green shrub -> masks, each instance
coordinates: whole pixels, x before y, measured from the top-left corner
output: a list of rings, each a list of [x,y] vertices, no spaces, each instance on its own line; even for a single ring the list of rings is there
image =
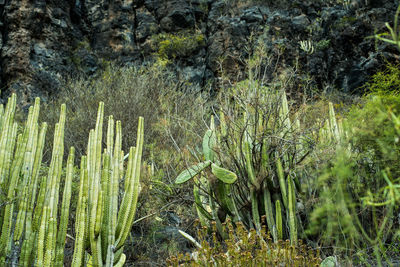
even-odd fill
[[[177,34],[165,33],[161,33],[157,35],[152,38],[154,47],[157,51],[156,55],[163,60],[168,60],[187,57],[193,55],[195,51],[199,50],[200,48],[205,46],[205,39],[203,34],[199,33],[192,33],[184,31]]]
[[[321,261],[318,250],[314,250],[304,245],[300,241],[298,246],[290,245],[289,240],[276,242],[273,242],[264,226],[259,234],[253,229],[248,231],[241,222],[233,224],[229,221],[223,225],[224,231],[229,232],[229,237],[225,241],[220,241],[214,231],[211,241],[207,236],[207,231],[204,227],[197,232],[200,240],[197,244],[197,249],[190,254],[185,255],[180,254],[167,260],[167,266],[230,266],[234,267],[243,266],[309,266],[320,266]]]
[[[320,41],[316,43],[315,47],[317,51],[321,51],[326,49],[330,47],[331,44],[329,39],[324,39],[320,40]]]
[[[317,183],[314,187],[318,189],[318,203],[311,214],[309,230],[310,238],[317,238],[322,246],[333,248],[334,253],[349,257],[354,261],[359,260],[371,260],[371,254],[375,257],[374,262],[382,264],[382,257],[386,257],[385,247],[396,241],[395,233],[399,228],[394,219],[394,215],[399,211],[398,204],[400,200],[400,195],[394,188],[399,185],[400,179],[399,164],[400,160],[399,139],[398,125],[395,118],[399,117],[400,97],[396,96],[369,96],[364,99],[363,105],[356,106],[348,113],[346,121],[347,128],[346,136],[340,149],[335,152],[336,156],[331,162],[327,162]],[[389,263],[388,258],[383,259]]]
[[[383,71],[378,72],[371,77],[371,79],[364,87],[368,94],[379,95],[379,96],[392,95],[397,96],[400,92],[400,72],[399,65],[395,65],[388,63]]]
[[[207,220],[215,220],[219,232],[224,238],[226,234],[221,229],[221,224],[228,215],[235,221],[241,221],[246,227],[260,229],[260,218],[264,213],[267,219],[268,229],[271,233],[275,241],[287,237],[293,244],[297,243],[300,222],[296,214],[296,206],[301,188],[299,177],[296,168],[307,156],[310,146],[296,116],[291,116],[285,93],[275,88],[270,88],[255,80],[245,80],[237,84],[220,95],[219,104],[221,111],[218,115],[219,127],[214,127],[213,120],[203,139],[203,148],[204,160],[186,170],[177,177],[176,183],[182,183],[196,176],[193,192],[200,220],[204,225]]]
[[[303,177],[299,168],[303,161],[307,160],[314,142],[309,131],[299,122],[300,114],[295,114],[288,104],[285,93],[281,86],[264,85],[256,80],[254,81],[249,80],[239,83],[229,91],[221,96],[221,114],[220,119],[224,118],[225,125],[221,124],[225,129],[221,136],[221,142],[216,149],[221,166],[235,172],[239,180],[233,185],[232,192],[233,198],[240,212],[240,217],[246,226],[259,228],[259,217],[265,213],[267,220],[268,228],[275,240],[284,238],[290,239],[294,245],[298,237],[302,235],[302,222],[298,216],[297,203],[302,203],[302,189]]]
[[[400,114],[400,96],[373,96],[366,96],[365,103],[360,106],[356,106],[352,109],[347,117],[347,123],[350,129],[349,141],[357,156],[360,167],[365,166],[367,173],[376,174],[388,168],[394,177],[400,177],[400,149],[397,137],[395,123],[391,117],[390,112],[397,116]],[[375,180],[373,179],[364,184],[373,188],[377,185]]]
[[[363,170],[358,164],[357,159],[346,150],[338,152],[337,157],[318,180],[320,191],[318,203],[311,214],[308,234],[315,235],[310,238],[317,238],[320,245],[326,248],[325,252],[333,253],[348,258],[355,264],[362,262],[374,262],[381,266],[383,260],[390,262],[385,251],[393,242],[398,244],[399,240],[395,238],[395,233],[400,227],[396,226],[394,214],[399,202],[400,196],[394,198],[395,192],[390,188],[391,184],[398,186],[400,181],[388,175],[384,172],[375,175],[367,173],[369,179],[386,181],[386,185],[376,189],[363,183]]]

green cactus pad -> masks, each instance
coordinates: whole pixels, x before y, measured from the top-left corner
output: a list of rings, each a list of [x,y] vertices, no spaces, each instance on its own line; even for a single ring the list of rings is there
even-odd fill
[[[193,178],[194,177],[206,168],[211,165],[211,161],[207,160],[208,161],[197,163],[199,164],[193,165],[181,173],[180,174],[176,179],[175,182],[176,184],[180,184],[185,182]]]
[[[202,142],[203,152],[206,160],[214,161],[215,156],[214,153],[213,148],[215,147],[216,143],[216,137],[215,132],[211,130],[207,130],[203,138],[203,144]]]
[[[237,178],[236,174],[228,170],[218,166],[217,165],[213,163],[212,165],[211,163],[212,172],[218,179],[225,183],[230,184],[234,183],[237,179]]]

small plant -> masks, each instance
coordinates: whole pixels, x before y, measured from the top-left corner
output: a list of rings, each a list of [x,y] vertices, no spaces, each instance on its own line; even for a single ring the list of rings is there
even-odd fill
[[[327,49],[331,44],[329,39],[324,39],[322,40],[321,40],[315,44],[315,48],[317,51],[321,51]]]
[[[195,180],[195,183],[193,191],[196,207],[199,218],[203,225],[208,225],[207,220],[213,220],[217,222],[217,227],[221,235],[225,235],[222,229],[220,220],[218,216],[214,199],[215,198],[226,207],[230,206],[230,209],[237,211],[234,203],[230,198],[230,184],[234,183],[237,179],[236,174],[226,169],[220,167],[214,151],[217,141],[217,134],[215,130],[214,117],[211,118],[210,128],[206,132],[203,138],[203,152],[205,161],[199,163],[190,167],[186,170],[179,174],[175,181],[176,184],[184,183],[197,176],[201,177]],[[206,201],[200,193],[200,189],[207,193],[210,201]],[[209,168],[210,170],[207,175],[201,173]],[[218,188],[215,193],[212,188]]]
[[[315,267],[320,266],[321,260],[319,257],[319,251],[306,247],[300,240],[297,246],[291,245],[289,240],[276,242],[273,241],[267,232],[265,225],[258,234],[255,229],[247,230],[241,222],[235,224],[228,220],[223,226],[223,230],[228,233],[228,238],[221,242],[214,231],[212,239],[208,241],[206,228],[199,229],[198,234],[200,240],[198,242],[191,238],[192,242],[195,242],[197,249],[190,254],[183,255],[179,254],[178,256],[167,259],[167,266],[233,266],[231,267],[246,266],[306,266]]]
[[[197,50],[205,45],[204,35],[200,33],[193,33],[183,32],[179,34],[175,34],[165,33],[159,34],[153,37],[155,47],[157,50],[157,55],[160,59],[165,60],[173,60],[173,59],[186,57],[191,55]]]
[[[400,70],[398,65],[394,65],[390,63],[388,63],[383,71],[380,71],[373,75],[369,82],[365,84],[364,88],[367,92],[367,94],[371,94],[381,96],[391,96],[389,95],[395,96],[400,93]]]
[[[304,40],[299,42],[300,48],[309,55],[313,54],[314,52],[314,46],[311,40]]]
[[[390,23],[385,23],[385,25],[389,31],[390,32],[386,33],[376,34],[375,37],[377,39],[394,45],[398,47],[399,50],[400,48],[400,31],[398,22],[400,11],[400,5],[399,5],[395,14],[394,21],[394,26],[392,27],[388,24]]]

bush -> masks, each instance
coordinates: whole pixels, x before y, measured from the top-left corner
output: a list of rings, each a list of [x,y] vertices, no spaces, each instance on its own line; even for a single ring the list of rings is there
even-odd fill
[[[67,124],[69,128],[65,133],[66,146],[74,145],[78,154],[84,154],[86,150],[87,131],[95,125],[89,118],[96,116],[97,104],[100,100],[105,102],[105,116],[113,114],[116,119],[121,120],[124,129],[123,144],[123,150],[127,153],[127,146],[135,142],[136,135],[134,130],[137,126],[137,121],[132,119],[142,115],[146,122],[145,128],[147,149],[147,156],[150,152],[149,147],[157,151],[173,147],[177,154],[168,158],[175,158],[186,144],[199,138],[201,131],[203,116],[205,112],[205,106],[206,98],[200,93],[200,89],[176,78],[174,74],[165,69],[154,66],[144,67],[119,67],[110,65],[97,78],[86,80],[82,79],[73,81],[67,84],[67,88],[59,94],[45,106],[46,112],[42,118],[43,122],[47,120],[50,124],[56,121],[58,112],[57,107],[59,103],[67,103]],[[154,158],[166,160],[166,154],[153,153]]]
[[[163,33],[157,35],[152,38],[154,43],[154,47],[157,51],[156,55],[162,60],[168,60],[187,57],[194,54],[196,51],[205,46],[205,40],[204,35],[200,33],[180,32],[179,34]]]
[[[307,247],[300,242],[298,246],[291,246],[289,240],[274,243],[264,227],[259,234],[253,229],[248,232],[242,223],[232,224],[229,220],[223,227],[225,231],[229,233],[229,237],[223,241],[218,240],[215,230],[212,236],[212,240],[207,241],[207,231],[204,227],[197,232],[201,242],[197,243],[198,248],[190,254],[185,255],[180,254],[167,260],[167,266],[268,266],[320,266],[321,260],[319,257],[319,251]]]
[[[289,217],[292,212],[295,218],[295,206],[291,211],[289,198],[291,187],[294,194],[293,205],[299,200],[300,182],[296,173],[297,165],[306,158],[311,144],[307,142],[306,134],[298,123],[297,117],[293,115],[287,105],[285,92],[279,88],[264,86],[257,81],[248,80],[240,83],[221,97],[221,110],[225,120],[224,125],[225,133],[221,133],[221,142],[216,149],[221,166],[235,172],[238,176],[238,180],[233,186],[232,190],[237,207],[241,211],[240,217],[247,227],[259,227],[259,217],[256,212],[267,216],[268,227],[276,241],[276,229],[279,237],[279,230],[283,231],[280,238],[289,238],[292,242],[296,243],[297,237],[297,220],[292,226]],[[276,216],[278,201],[281,205],[283,217],[283,228],[278,224]]]
[[[399,65],[395,65],[388,63],[383,71],[380,71],[373,75],[371,79],[364,87],[367,90],[368,94],[383,96],[393,95],[394,97],[400,93],[400,72]]]
[[[399,164],[400,157],[398,125],[395,118],[399,117],[400,97],[396,96],[369,96],[364,99],[363,105],[355,106],[347,116],[347,137],[336,153],[336,157],[325,165],[324,170],[319,178],[315,188],[319,188],[318,203],[315,207],[310,218],[311,223],[308,232],[311,238],[317,238],[322,246],[332,248],[334,252],[355,259],[364,261],[371,260],[371,251],[375,262],[382,265],[382,258],[387,256],[385,247],[396,241],[395,233],[399,226],[393,218],[399,211],[397,204],[400,199],[393,186],[398,186],[400,181]],[[385,262],[390,260],[385,258]]]
[[[297,202],[301,202],[300,197],[301,186],[296,167],[307,157],[312,144],[311,139],[301,127],[296,115],[291,114],[284,91],[280,88],[270,87],[255,79],[240,82],[220,95],[218,104],[221,111],[218,115],[219,127],[214,127],[213,120],[203,139],[203,152],[205,160],[187,170],[179,175],[176,182],[182,183],[199,174],[200,178],[194,179],[195,185],[193,192],[200,220],[203,224],[207,224],[206,219],[216,221],[217,228],[222,237],[226,236],[220,225],[228,216],[235,221],[241,221],[248,229],[253,228],[260,230],[260,216],[266,215],[268,227],[275,241],[284,238],[290,238],[291,244],[297,244],[298,235],[302,233],[296,211]]]
[[[349,141],[358,159],[359,168],[364,167],[367,173],[377,174],[386,169],[395,177],[400,177],[400,148],[395,123],[391,117],[390,112],[397,116],[400,114],[400,96],[376,96],[372,95],[366,97],[362,106],[355,106],[350,112],[347,117],[347,123],[350,129]],[[365,186],[373,188],[379,186],[374,178],[369,181],[365,181]]]

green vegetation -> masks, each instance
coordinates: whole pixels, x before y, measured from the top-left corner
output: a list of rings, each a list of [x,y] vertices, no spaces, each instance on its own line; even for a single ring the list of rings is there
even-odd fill
[[[218,209],[236,221],[241,221],[248,227],[254,227],[259,231],[261,227],[260,218],[262,214],[266,215],[268,227],[275,241],[284,238],[290,238],[292,244],[297,244],[297,221],[295,213],[296,194],[295,183],[299,184],[291,174],[295,167],[307,152],[307,145],[302,140],[299,123],[296,119],[291,121],[285,92],[276,92],[253,81],[243,81],[221,96],[221,111],[219,115],[220,127],[215,130],[213,120],[203,139],[203,151],[206,161],[192,167],[178,176],[176,183],[181,183],[203,171],[206,167],[211,166],[211,173],[204,172],[204,177],[200,177],[194,191],[197,210],[206,218],[217,221],[217,229],[221,232],[220,220],[214,211],[213,215],[206,211],[210,206],[212,211]],[[210,201],[204,205],[200,202],[202,196],[196,196],[200,190],[207,193]],[[251,209],[243,208],[250,201]],[[283,226],[288,224],[288,229]]]
[[[162,60],[174,60],[178,58],[183,58],[192,55],[195,51],[199,49],[205,45],[205,39],[203,34],[197,33],[182,32],[178,34],[164,33],[152,37],[154,48],[157,50],[156,55]]]
[[[389,32],[388,32],[377,34],[374,37],[379,40],[397,46],[398,49],[400,49],[400,38],[399,23],[398,23],[400,11],[400,5],[399,5],[394,18],[394,24],[392,28],[389,24],[390,23],[385,23],[385,25]]]
[[[129,67],[108,66],[89,80],[73,80],[57,97],[42,105],[47,110],[39,116],[39,99],[29,110],[26,121],[16,122],[16,100],[13,94],[5,107],[0,105],[0,266],[133,266],[167,265],[172,266],[333,266],[337,264],[395,266],[399,261],[400,241],[400,225],[397,217],[400,212],[400,118],[399,71],[397,65],[388,64],[385,70],[374,75],[365,86],[366,94],[351,106],[335,95],[336,104],[326,101],[324,96],[314,96],[314,102],[293,94],[293,87],[290,69],[265,76],[268,57],[260,45],[247,63],[247,79],[226,83],[215,96],[189,83],[159,63],[184,58],[203,46],[204,38],[201,34],[161,34],[153,38],[159,60],[152,65]],[[379,39],[398,45],[397,25],[390,39],[378,34]],[[324,49],[330,45],[329,40],[320,40],[315,49]],[[192,225],[197,217],[201,226],[197,234]],[[108,117],[107,128],[103,121],[104,115]]]
[[[44,104],[47,112],[42,114],[42,120],[53,124],[57,121],[58,114],[54,107],[65,103],[68,107],[66,121],[67,127],[64,134],[65,146],[75,146],[78,163],[86,151],[86,142],[87,134],[94,125],[92,118],[96,116],[98,102],[104,101],[104,116],[112,115],[116,119],[120,120],[124,128],[122,135],[122,150],[129,152],[129,145],[136,142],[137,121],[131,119],[141,115],[146,122],[144,126],[144,160],[147,167],[143,167],[141,182],[142,189],[139,198],[137,210],[137,218],[144,218],[135,224],[137,231],[143,234],[136,239],[129,239],[128,243],[135,248],[132,253],[126,253],[128,262],[133,260],[146,262],[151,261],[157,261],[161,264],[169,255],[168,248],[173,247],[174,241],[166,240],[162,246],[158,246],[157,238],[153,238],[162,229],[168,226],[168,220],[162,214],[172,209],[181,217],[193,218],[194,214],[189,213],[191,203],[187,201],[190,188],[176,188],[170,184],[183,167],[182,163],[190,159],[190,155],[197,153],[191,149],[191,144],[200,142],[206,126],[203,122],[203,117],[210,113],[208,106],[214,102],[208,98],[206,92],[200,92],[199,88],[190,85],[170,71],[157,65],[122,68],[110,65],[95,78],[90,80],[78,80],[69,83],[66,89],[58,95],[56,99]],[[44,151],[44,160],[49,162],[50,156]],[[46,147],[52,147],[52,140],[47,140]],[[107,140],[103,135],[103,144]],[[49,128],[50,135],[54,129]],[[73,183],[78,187],[79,181]],[[73,216],[76,211],[72,210]]]
[[[398,193],[399,179],[398,166],[399,158],[397,122],[399,114],[397,110],[399,98],[395,96],[379,97],[375,95],[370,95],[364,98],[364,103],[353,107],[347,115],[344,122],[343,133],[336,148],[331,152],[327,158],[319,155],[319,160],[323,162],[321,170],[313,187],[316,188],[316,194],[312,197],[318,200],[310,215],[307,233],[311,239],[317,236],[321,245],[325,247],[332,247],[332,254],[346,255],[354,263],[361,263],[366,264],[374,262],[380,266],[385,262],[391,262],[389,255],[394,253],[386,248],[399,243],[395,233],[399,229],[395,222],[395,215],[398,210],[399,197]],[[319,153],[327,151],[326,147]]]
[[[234,224],[229,221],[223,225],[223,230],[229,234],[223,243],[218,241],[215,231],[212,235],[212,239],[208,241],[207,232],[205,228],[199,229],[198,234],[200,242],[197,242],[198,248],[190,254],[174,256],[167,260],[167,266],[179,266],[183,263],[184,266],[209,266],[211,265],[222,266],[306,266],[315,267],[320,266],[321,260],[319,257],[319,250],[315,251],[300,242],[297,246],[291,245],[289,241],[284,241],[274,242],[268,234],[264,226],[259,234],[253,229],[248,231],[241,222]]]
[[[78,155],[84,155],[87,147],[86,135],[94,125],[92,118],[96,116],[99,101],[105,102],[105,116],[112,115],[123,123],[124,127],[122,149],[129,152],[129,144],[135,143],[136,139],[135,131],[138,122],[131,117],[142,116],[147,122],[144,127],[145,134],[145,154],[152,154],[151,160],[160,163],[173,166],[180,158],[182,149],[189,143],[198,141],[204,128],[202,120],[209,101],[206,92],[202,93],[199,88],[189,85],[167,69],[155,65],[144,67],[126,67],[122,68],[110,65],[95,78],[90,80],[81,79],[69,82],[64,90],[54,100],[44,104],[47,112],[42,114],[42,120],[52,124],[58,120],[58,112],[54,107],[64,103],[68,106],[66,122],[69,126],[65,132],[65,143],[67,147],[74,146]],[[171,146],[175,149],[177,155],[170,155]],[[51,140],[48,140],[47,145],[51,147]],[[44,157],[48,160],[49,156],[45,153]],[[53,130],[49,129],[51,135]]]
[[[39,176],[42,160],[47,124],[43,123],[39,129],[38,119],[40,107],[39,99],[35,99],[35,105],[31,107],[25,125],[20,129],[18,123],[14,121],[16,98],[15,93],[9,100],[5,108],[0,107],[1,133],[1,178],[0,182],[1,194],[0,208],[2,228],[0,239],[1,248],[0,266],[16,265],[25,266],[64,266],[64,250],[68,226],[75,153],[74,147],[69,148],[61,207],[59,211],[60,188],[64,149],[64,134],[66,111],[66,105],[61,106],[59,122],[55,125],[52,158],[47,172],[43,177]],[[122,266],[126,259],[123,248],[133,223],[139,191],[139,182],[143,141],[143,118],[139,118],[136,148],[130,147],[127,169],[123,166],[124,154],[121,150],[121,122],[117,120],[115,127],[113,117],[109,116],[107,135],[107,148],[102,151],[102,132],[104,104],[100,101],[95,130],[90,130],[87,153],[81,160],[79,193],[75,223],[76,236],[72,266],[82,266],[86,258],[90,258],[93,266]],[[124,190],[121,190],[122,200],[118,209],[119,181],[124,176]]]
[[[324,39],[316,43],[315,47],[317,51],[320,50],[324,50],[328,48],[331,44],[330,45],[330,40]]]
[[[369,91],[366,93],[371,93],[375,95],[384,96],[394,95],[398,95],[400,91],[400,70],[398,65],[394,65],[390,63],[388,63],[383,71],[380,71],[373,75],[370,81],[364,87]]]
[[[228,259],[235,266],[246,264],[297,264],[302,267],[311,262],[318,266],[323,258],[332,261],[382,265],[395,261],[399,245],[399,226],[395,216],[399,213],[400,111],[400,97],[393,92],[397,79],[376,79],[393,73],[378,74],[365,86],[372,91],[353,106],[335,105],[324,100],[299,106],[288,100],[284,90],[287,83],[275,77],[270,81],[259,79],[260,59],[249,60],[249,79],[235,83],[212,101],[193,87],[159,66],[120,68],[111,66],[92,80],[75,82],[53,102],[45,104],[47,111],[41,119],[58,122],[56,129],[49,129],[56,139],[45,141],[46,123],[38,128],[39,101],[30,110],[26,123],[14,123],[15,97],[10,98],[7,108],[0,108],[1,122],[0,148],[4,151],[1,161],[1,234],[2,264],[19,263],[23,266],[31,265],[44,266],[68,264],[75,266],[115,266],[152,263],[163,264],[167,258],[184,251],[188,245],[174,234],[167,236],[168,231],[185,230],[202,244],[190,255],[171,258],[168,264],[174,266],[181,263],[194,267],[212,261],[223,263]],[[204,228],[199,234],[187,228],[197,217]],[[104,114],[109,115],[107,134],[102,135]],[[145,126],[131,119],[143,115],[147,122]],[[66,101],[68,109],[62,104],[61,112],[52,108]],[[126,125],[125,136],[121,130],[121,124]],[[321,257],[310,252],[320,250]],[[136,141],[137,149],[128,146]],[[65,153],[64,146],[74,147]],[[178,218],[174,224],[168,216]],[[88,143],[83,141],[89,131]],[[388,65],[389,69],[395,73],[394,66]],[[107,104],[97,104],[103,98]],[[97,113],[97,123],[91,120]],[[342,110],[339,116],[334,109]],[[140,155],[143,146],[143,163]],[[114,122],[114,117],[123,122]],[[311,247],[306,249],[301,242]]]

